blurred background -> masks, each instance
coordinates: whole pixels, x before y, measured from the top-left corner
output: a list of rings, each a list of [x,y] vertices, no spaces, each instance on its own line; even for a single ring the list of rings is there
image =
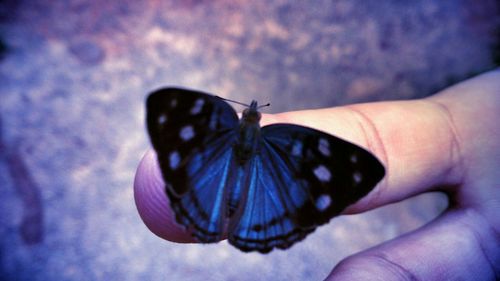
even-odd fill
[[[406,1],[348,0],[314,1],[313,5],[300,1],[269,0],[109,1],[71,0],[61,1],[1,0],[0,8],[0,279],[9,280],[322,280],[335,264],[346,256],[417,228],[434,218],[447,207],[446,197],[439,194],[428,194],[363,214],[338,218],[286,251],[276,250],[267,255],[242,253],[224,242],[214,245],[185,245],[164,241],[149,232],[140,219],[133,200],[133,177],[138,163],[149,144],[144,122],[144,99],[147,94],[158,87],[176,85],[202,90],[244,102],[254,99],[273,104],[265,113],[335,106],[351,103],[384,100],[422,98],[460,81],[500,65],[500,3],[495,0]]]

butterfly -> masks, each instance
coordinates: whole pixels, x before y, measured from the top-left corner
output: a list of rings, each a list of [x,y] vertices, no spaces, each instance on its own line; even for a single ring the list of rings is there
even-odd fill
[[[254,101],[244,110],[240,120],[234,109],[220,97],[197,91],[178,88],[164,88],[151,93],[146,100],[147,129],[158,160],[165,185],[165,191],[178,223],[186,228],[200,243],[218,243],[226,234],[229,243],[243,251],[258,251],[265,254],[275,248],[286,249],[307,236],[318,226],[326,223],[344,209],[369,193],[384,176],[386,170],[377,158],[363,148],[318,130],[292,124],[272,124],[261,128],[259,124],[261,117],[258,104]]]

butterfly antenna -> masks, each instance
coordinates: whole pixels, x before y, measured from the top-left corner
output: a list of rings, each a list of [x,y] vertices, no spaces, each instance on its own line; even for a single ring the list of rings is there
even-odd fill
[[[225,101],[231,102],[242,105],[248,107],[250,107],[250,105],[243,103],[233,100],[227,99],[219,96],[215,96]]]
[[[266,107],[272,105],[270,103],[266,103],[268,104],[258,106],[258,110],[259,109],[263,107]]]

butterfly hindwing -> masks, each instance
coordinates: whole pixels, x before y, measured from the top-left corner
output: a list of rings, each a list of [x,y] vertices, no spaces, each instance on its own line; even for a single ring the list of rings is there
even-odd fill
[[[233,165],[232,150],[221,150],[217,152],[212,152],[213,160],[208,162],[200,169],[192,169],[190,164],[187,165],[187,174],[190,179],[186,184],[189,185],[189,190],[181,196],[177,196],[171,192],[167,185],[167,193],[171,202],[171,206],[175,213],[177,221],[189,229],[193,236],[201,242],[207,243],[216,242],[222,239],[227,208],[226,202],[227,198],[228,188],[234,181],[233,171],[231,167]],[[194,156],[193,163],[204,162],[197,158],[203,158],[202,154]]]
[[[284,249],[289,247],[309,234],[314,228],[299,227],[293,215],[296,209],[303,205],[308,198],[307,186],[294,178],[293,167],[287,163],[285,154],[280,156],[278,152],[263,142],[260,151],[249,164],[247,173],[249,177],[247,184],[246,198],[240,206],[236,216],[231,221],[228,238],[230,243],[244,251],[256,250],[265,253],[276,247]]]
[[[233,109],[226,103],[214,96],[194,91],[171,88],[158,90],[149,96],[147,102],[147,124],[152,143],[157,155],[169,198],[171,206],[179,223],[191,229],[192,234],[203,242],[214,242],[219,240],[222,235],[225,211],[226,185],[231,184],[232,177],[230,172],[233,159],[232,148],[226,145],[235,142],[238,119]]]

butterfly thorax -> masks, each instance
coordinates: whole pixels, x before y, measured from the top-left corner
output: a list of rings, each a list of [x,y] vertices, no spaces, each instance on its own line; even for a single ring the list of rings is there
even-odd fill
[[[260,141],[260,126],[259,122],[261,118],[261,113],[257,109],[257,101],[252,101],[251,105],[243,111],[239,126],[239,137],[235,147],[235,153],[238,164],[239,163],[242,165],[246,163],[258,150],[258,145]]]

